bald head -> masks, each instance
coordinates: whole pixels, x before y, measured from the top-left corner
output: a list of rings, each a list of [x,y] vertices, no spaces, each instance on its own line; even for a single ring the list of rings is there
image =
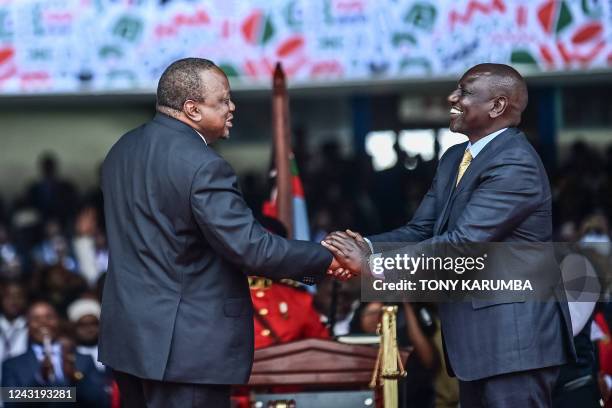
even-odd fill
[[[486,77],[490,88],[491,96],[496,97],[505,96],[508,100],[507,115],[511,116],[514,120],[510,125],[515,126],[519,124],[521,116],[527,105],[528,101],[528,93],[526,84],[524,78],[512,67],[504,64],[486,63],[482,63],[470,68],[463,76],[476,75]]]
[[[524,80],[516,70],[507,65],[486,63],[477,65],[469,69],[460,79],[455,90],[449,95],[448,100],[451,107],[450,114],[450,127],[452,131],[466,134],[472,143],[500,129],[517,126],[521,121],[521,116],[527,104],[527,88]]]

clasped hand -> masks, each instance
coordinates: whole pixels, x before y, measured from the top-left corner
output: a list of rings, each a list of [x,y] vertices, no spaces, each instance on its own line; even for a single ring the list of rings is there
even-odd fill
[[[333,254],[334,258],[328,268],[327,274],[344,281],[360,275],[367,265],[367,261],[370,251],[368,244],[360,234],[347,229],[345,232],[337,231],[328,234],[321,243],[325,247]]]

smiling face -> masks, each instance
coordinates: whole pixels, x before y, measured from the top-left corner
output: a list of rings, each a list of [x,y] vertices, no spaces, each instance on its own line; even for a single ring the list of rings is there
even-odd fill
[[[186,101],[183,109],[185,114],[190,118],[193,123],[193,127],[203,135],[208,143],[212,143],[221,138],[225,139],[229,138],[235,106],[231,99],[229,83],[226,76],[222,72],[217,69],[209,69],[200,73],[204,86],[201,96],[198,101],[190,100]]]
[[[480,138],[487,135],[494,122],[496,115],[494,111],[495,103],[495,98],[492,93],[491,78],[486,72],[472,71],[468,71],[460,80],[457,87],[448,97],[448,101],[450,105],[450,129],[454,132],[462,133],[471,138]]]
[[[28,326],[30,339],[35,343],[42,344],[46,335],[53,341],[57,336],[59,328],[59,319],[55,311],[52,306],[44,302],[38,302],[31,306],[28,315]]]

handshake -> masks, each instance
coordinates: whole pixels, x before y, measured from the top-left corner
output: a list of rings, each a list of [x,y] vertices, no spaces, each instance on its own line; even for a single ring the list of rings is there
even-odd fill
[[[357,276],[360,276],[363,271],[367,270],[367,266],[368,258],[371,253],[369,245],[360,234],[347,229],[345,232],[337,231],[328,234],[321,243],[326,248],[333,254],[334,258],[328,268],[327,274],[339,280],[345,281]]]

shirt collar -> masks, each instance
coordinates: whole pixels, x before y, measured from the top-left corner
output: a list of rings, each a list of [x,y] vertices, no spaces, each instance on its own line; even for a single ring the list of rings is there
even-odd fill
[[[38,360],[40,360],[44,359],[44,348],[42,345],[38,344],[32,344],[32,349],[34,352]],[[53,356],[57,356],[61,355],[61,345],[58,343],[54,343],[51,347],[51,352]]]
[[[92,354],[97,352],[97,346],[77,346],[76,348],[79,353],[84,354]]]
[[[470,141],[466,149],[469,149],[473,159],[476,157],[484,147],[496,137],[508,128],[503,128],[488,135],[480,139],[473,144]]]
[[[25,318],[26,317],[21,316],[16,318],[13,322],[8,321],[4,315],[0,315],[0,329],[7,332],[13,330],[21,329],[26,327],[27,326],[27,322]]]
[[[206,140],[202,134],[198,131],[194,129],[194,130],[200,137],[204,142],[207,146],[208,144]]]

